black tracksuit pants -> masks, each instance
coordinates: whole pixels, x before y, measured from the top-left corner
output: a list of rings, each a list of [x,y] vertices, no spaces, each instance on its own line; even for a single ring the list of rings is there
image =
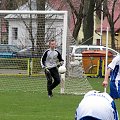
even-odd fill
[[[45,70],[45,74],[47,79],[47,87],[48,95],[52,95],[52,91],[59,83],[60,85],[60,76],[58,70],[58,68],[56,67],[49,69],[49,72]]]

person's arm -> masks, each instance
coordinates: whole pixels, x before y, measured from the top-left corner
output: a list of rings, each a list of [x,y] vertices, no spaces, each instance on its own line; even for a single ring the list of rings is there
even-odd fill
[[[120,55],[118,55],[114,58],[113,58],[112,62],[108,65],[108,68],[106,72],[105,71],[105,76],[104,80],[102,84],[104,87],[107,87],[109,80],[109,78],[111,70],[115,70],[114,69],[116,65],[119,61],[120,59]]]
[[[41,58],[41,64],[42,68],[45,68],[45,63],[47,56],[47,52],[46,50],[43,54],[43,56]]]
[[[110,73],[111,69],[109,68],[108,68],[105,74],[105,76],[104,80],[102,84],[104,87],[107,87],[108,85]]]
[[[62,58],[62,56],[59,51],[56,50],[58,54],[57,59],[58,57],[59,62],[64,61]]]
[[[58,57],[59,63],[58,62],[57,67],[59,67],[63,65],[64,63],[64,59],[63,61],[62,56],[59,51],[56,50],[58,54],[57,59]]]

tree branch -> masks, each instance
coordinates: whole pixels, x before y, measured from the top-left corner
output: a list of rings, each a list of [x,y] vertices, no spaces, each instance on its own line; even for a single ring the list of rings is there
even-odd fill
[[[120,14],[119,14],[114,22],[114,25],[120,17]]]
[[[112,13],[111,16],[114,21],[114,17],[115,5],[117,1],[118,0],[114,0],[113,3],[112,9]]]
[[[77,17],[78,15],[77,11],[70,0],[66,0],[66,1],[69,5],[72,10]]]

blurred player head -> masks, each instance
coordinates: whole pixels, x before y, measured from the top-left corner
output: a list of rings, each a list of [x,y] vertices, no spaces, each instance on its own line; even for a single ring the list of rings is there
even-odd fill
[[[56,47],[56,41],[53,39],[49,41],[49,45],[51,49],[55,49]]]
[[[79,104],[78,108],[76,109],[75,120],[118,120],[118,114],[116,108],[115,103],[111,97],[110,96],[110,95],[104,92],[102,93],[98,91],[94,90],[92,90],[85,94],[84,98],[82,100]]]

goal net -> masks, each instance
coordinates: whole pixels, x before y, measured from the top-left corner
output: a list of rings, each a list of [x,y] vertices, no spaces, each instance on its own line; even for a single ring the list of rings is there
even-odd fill
[[[45,77],[44,72],[41,67],[40,62],[41,57],[43,53],[48,47],[48,43],[50,39],[55,39],[57,42],[57,46],[58,52],[59,50],[62,55],[62,56],[65,61],[64,65],[65,65],[67,69],[66,73],[61,75],[61,86],[55,88],[54,92],[58,93],[75,94],[83,94],[87,92],[92,89],[92,88],[84,73],[82,62],[74,60],[74,58],[70,53],[70,46],[72,45],[76,45],[75,41],[70,33],[67,18],[68,20],[67,12],[65,11],[19,11],[21,10],[13,11],[5,11],[1,10],[0,13],[0,43],[5,45],[0,45],[0,50],[3,54],[0,55],[0,90],[5,90],[7,91],[12,90],[33,91],[37,91],[46,92],[46,83],[47,81]],[[12,48],[14,45],[14,49]]]

